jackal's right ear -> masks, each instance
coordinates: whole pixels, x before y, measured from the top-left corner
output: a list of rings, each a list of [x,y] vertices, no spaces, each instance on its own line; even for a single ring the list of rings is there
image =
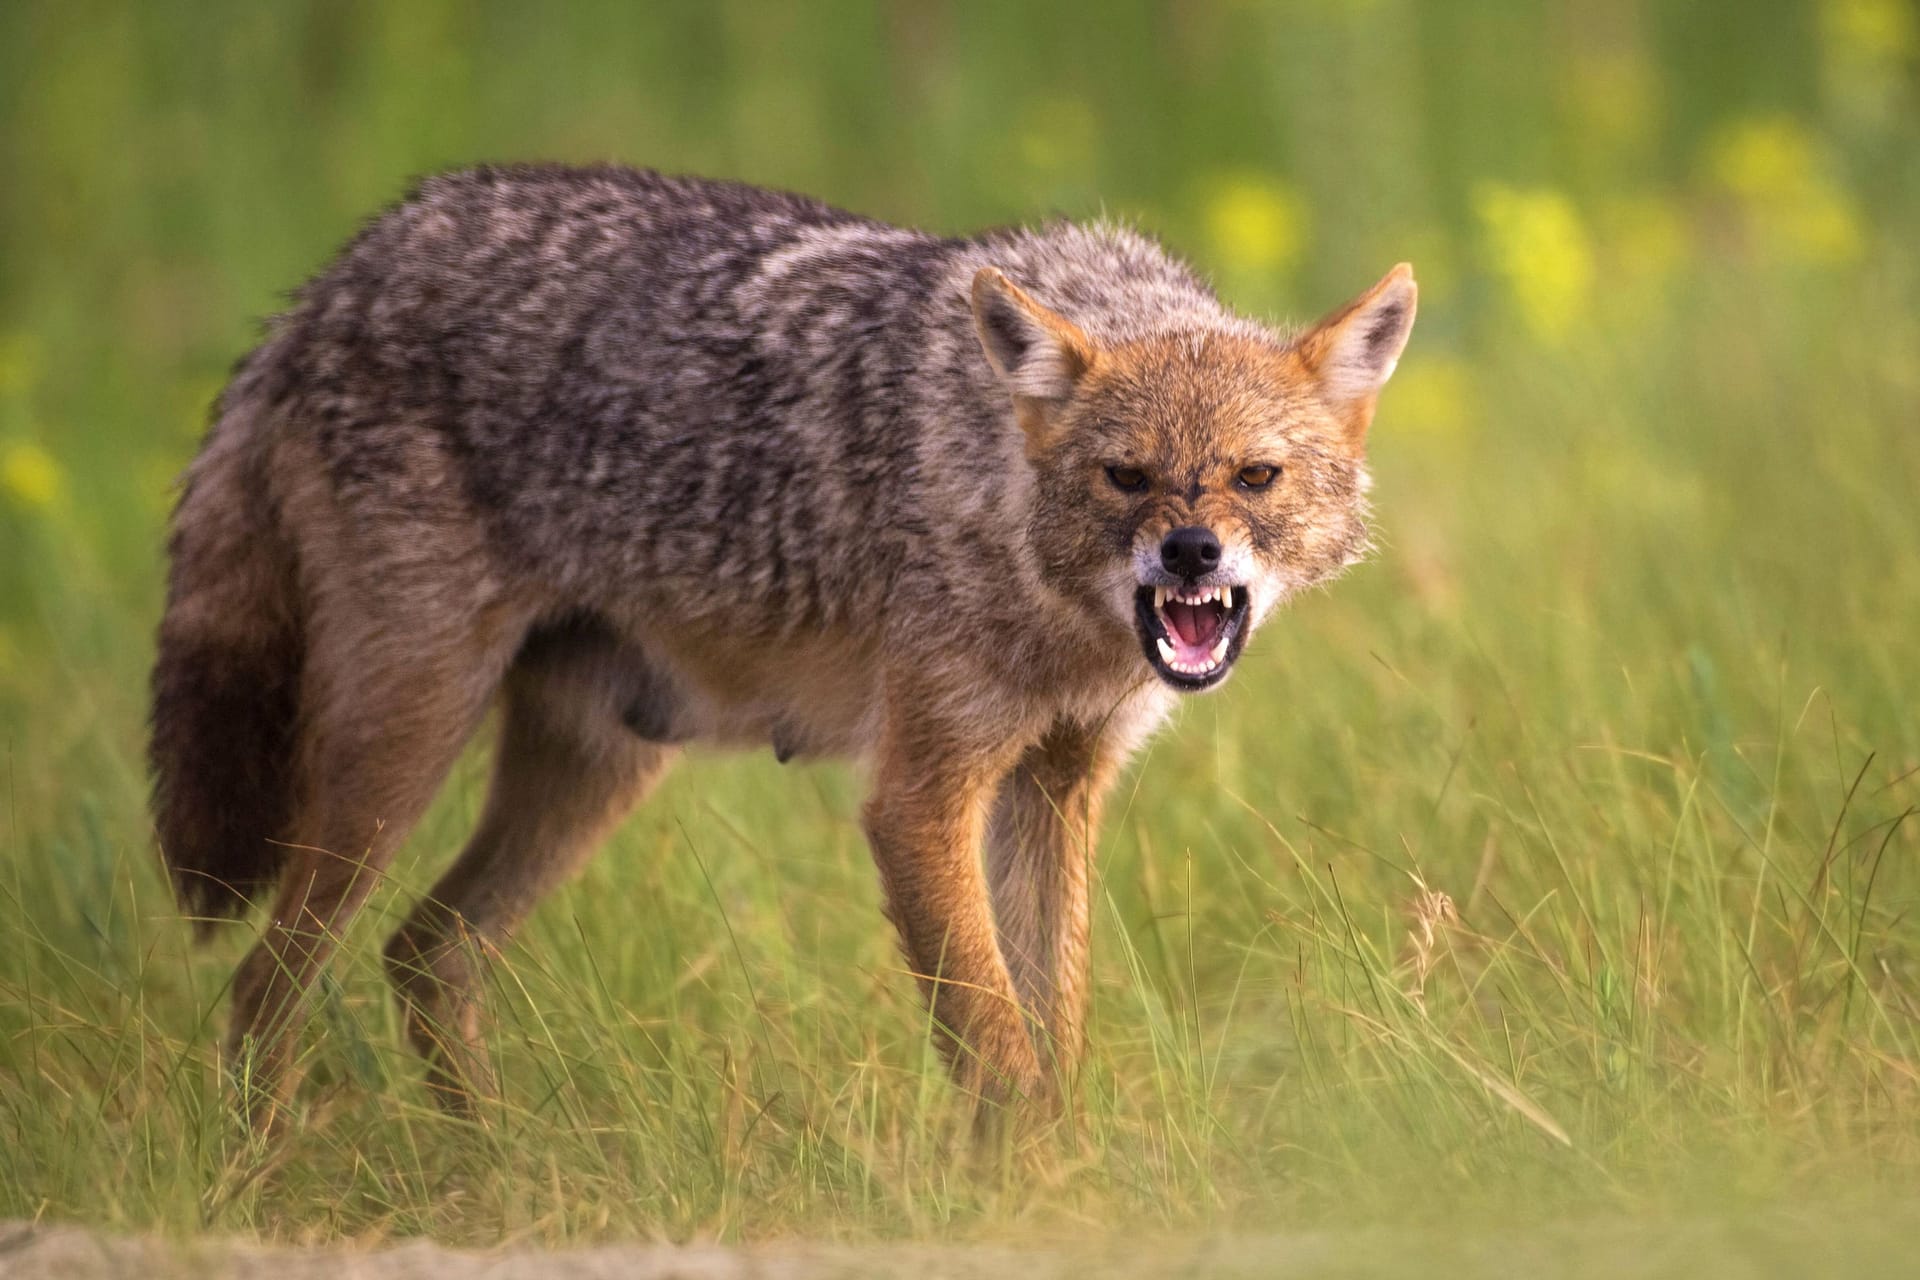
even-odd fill
[[[971,295],[975,326],[987,358],[1015,400],[1021,423],[1031,437],[1041,430],[1048,410],[1067,400],[1095,360],[1095,347],[1086,334],[1074,324],[1038,303],[996,268],[986,267],[973,276]]]

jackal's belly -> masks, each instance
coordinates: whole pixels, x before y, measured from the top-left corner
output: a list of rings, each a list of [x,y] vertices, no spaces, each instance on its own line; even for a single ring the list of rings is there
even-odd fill
[[[699,743],[739,748],[770,747],[781,760],[812,756],[859,756],[871,744],[878,729],[880,699],[873,639],[846,635],[820,636],[769,642],[648,627],[632,647],[634,660],[645,665],[644,677],[631,683],[635,694],[621,712],[630,730],[657,741]]]

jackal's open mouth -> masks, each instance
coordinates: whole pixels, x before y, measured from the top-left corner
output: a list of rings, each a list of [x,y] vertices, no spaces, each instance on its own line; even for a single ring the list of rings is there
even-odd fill
[[[1141,587],[1136,594],[1136,621],[1148,660],[1162,678],[1179,689],[1192,690],[1204,689],[1222,679],[1242,648],[1249,595],[1245,587],[1221,585],[1195,588]]]

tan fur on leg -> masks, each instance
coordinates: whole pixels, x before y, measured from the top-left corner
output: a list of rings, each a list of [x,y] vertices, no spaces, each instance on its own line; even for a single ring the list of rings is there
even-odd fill
[[[931,1005],[935,1023],[935,1041],[961,1086],[996,1104],[1042,1092],[1045,1086],[1027,1022],[998,944],[979,852],[986,804],[1017,747],[982,748],[933,726],[923,710],[892,716],[879,751],[873,791],[865,810],[865,826],[883,884],[887,913],[901,934],[904,952]]]
[[[1084,1033],[1091,871],[1102,800],[1116,766],[1111,752],[1103,753],[1097,730],[1062,722],[1022,755],[1020,763],[999,786],[987,833],[987,866],[1000,945],[1021,1000],[1040,1025],[1042,1057],[1067,1084],[1080,1055]]]

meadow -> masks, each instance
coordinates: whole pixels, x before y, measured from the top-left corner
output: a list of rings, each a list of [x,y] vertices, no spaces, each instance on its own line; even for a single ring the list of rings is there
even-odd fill
[[[1894,1266],[1920,1217],[1920,14],[1901,0],[1768,4],[1113,4],[1082,12],[1008,4],[526,7],[421,3],[0,7],[0,877],[0,1217],[321,1243],[421,1236],[474,1245],[632,1240],[1030,1241],[1363,1232],[1394,1258],[1556,1224],[1603,1224],[1612,1239],[1707,1220],[1777,1257]],[[144,701],[171,489],[225,372],[281,298],[413,175],[482,159],[620,160],[794,187],[888,219],[955,231],[1055,214],[1124,216],[1162,235],[1249,312],[1305,321],[1410,258],[1422,279],[1421,319],[1372,432],[1378,546],[1370,561],[1269,625],[1223,692],[1193,701],[1129,772],[1099,855],[1090,1064],[1062,1129],[1004,1168],[971,1163],[859,836],[853,768],[700,755],[680,768],[578,883],[547,902],[501,962],[491,1002],[504,1101],[468,1125],[431,1108],[386,996],[376,945],[467,833],[484,794],[485,751],[465,759],[325,984],[296,1131],[264,1148],[229,1124],[215,1064],[224,985],[251,926],[195,949],[159,874],[145,812]]]

